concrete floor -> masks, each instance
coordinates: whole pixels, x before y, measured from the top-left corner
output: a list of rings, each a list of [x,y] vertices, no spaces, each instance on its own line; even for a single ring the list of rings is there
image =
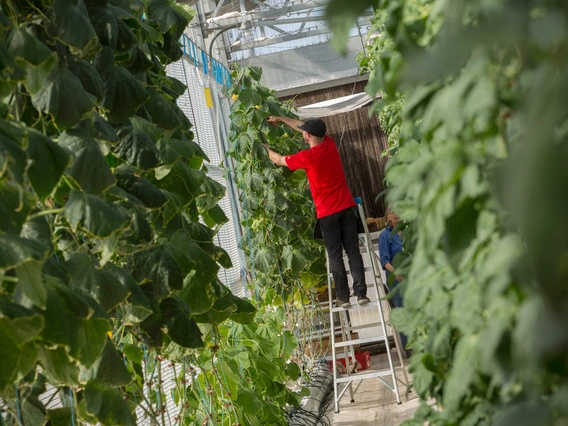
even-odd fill
[[[406,420],[412,418],[420,403],[415,391],[407,394],[405,386],[399,382],[399,391],[402,404],[397,404],[395,394],[377,379],[371,378],[362,381],[354,396],[355,402],[351,403],[348,389],[340,401],[340,413],[334,413],[333,403],[327,417],[331,426],[397,426]],[[371,368],[363,371],[366,373],[371,371],[388,369],[388,360],[386,354],[371,357]],[[403,381],[402,370],[397,369],[397,377]],[[387,383],[391,384],[391,378],[385,378]],[[409,383],[412,382],[412,376],[408,375]],[[359,381],[352,383],[355,389]],[[393,356],[393,361],[398,359]]]

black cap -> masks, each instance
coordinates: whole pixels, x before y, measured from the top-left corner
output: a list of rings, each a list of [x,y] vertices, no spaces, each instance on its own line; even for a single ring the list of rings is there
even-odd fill
[[[297,126],[299,128],[316,137],[324,137],[326,133],[326,125],[321,119],[315,118],[308,118],[304,123]]]

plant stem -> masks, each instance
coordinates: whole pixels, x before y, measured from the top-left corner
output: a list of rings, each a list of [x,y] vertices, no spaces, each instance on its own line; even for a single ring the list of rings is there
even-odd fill
[[[64,211],[64,208],[55,208],[57,209],[53,209],[43,210],[28,217],[28,220],[32,220],[38,217],[39,217],[51,214],[56,214],[60,213]]]
[[[165,423],[165,411],[163,407],[162,406],[161,396],[162,382],[162,378],[161,359],[158,359],[157,365],[158,373],[158,398],[159,398],[157,402],[159,403],[158,408],[159,406],[161,416],[162,426],[166,426]]]

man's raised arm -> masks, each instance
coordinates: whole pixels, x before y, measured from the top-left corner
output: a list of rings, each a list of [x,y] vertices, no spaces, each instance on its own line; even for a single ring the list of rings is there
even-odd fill
[[[270,116],[267,120],[268,122],[272,124],[276,124],[280,122],[284,123],[293,129],[297,131],[303,131],[297,127],[300,125],[304,123],[303,121],[299,120],[297,120],[287,117]]]
[[[285,157],[270,149],[271,148],[267,145],[269,144],[264,144],[265,147],[268,153],[270,160],[275,164],[279,166],[287,166],[286,160]]]

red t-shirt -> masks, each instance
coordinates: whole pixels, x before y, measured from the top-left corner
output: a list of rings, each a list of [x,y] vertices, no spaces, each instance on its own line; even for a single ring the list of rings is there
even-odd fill
[[[309,149],[285,157],[287,166],[292,170],[305,169],[316,209],[317,218],[321,218],[333,214],[345,209],[356,205],[353,197],[347,185],[344,172],[339,153],[332,138],[326,135],[322,143]]]

